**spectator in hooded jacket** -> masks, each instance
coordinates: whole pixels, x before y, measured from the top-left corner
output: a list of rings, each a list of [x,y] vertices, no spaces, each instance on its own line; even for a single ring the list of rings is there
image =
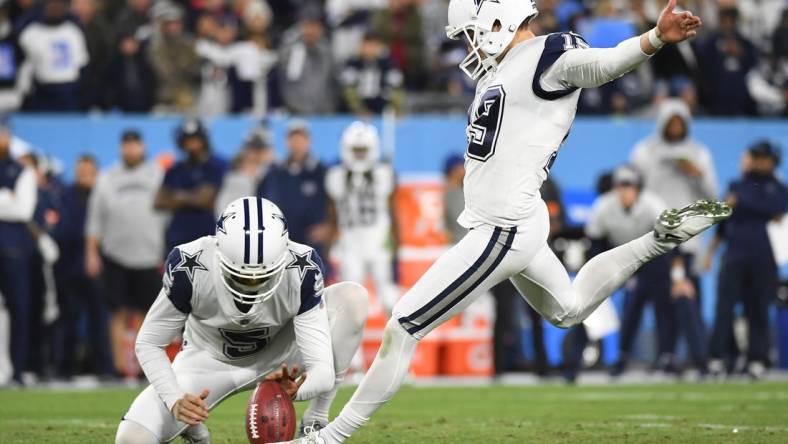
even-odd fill
[[[710,150],[691,137],[691,116],[689,108],[686,103],[679,99],[667,99],[660,105],[655,133],[637,144],[632,152],[630,162],[644,175],[644,189],[654,194],[665,203],[666,208],[680,208],[699,199],[717,199],[717,176]],[[700,304],[699,259],[702,247],[700,238],[695,238],[677,248],[679,254],[672,264],[675,271],[670,276],[675,279],[673,291],[675,297],[679,295],[692,298],[698,306]],[[665,355],[660,365],[664,368],[670,370],[674,368],[673,355],[666,352],[672,348],[667,346]]]
[[[189,111],[196,103],[196,91],[199,83],[201,66],[195,48],[195,40],[184,31],[183,12],[182,7],[164,1],[161,6],[157,9],[155,18],[160,30],[153,36],[147,49],[151,63],[158,80],[157,91],[157,104],[166,109],[172,109],[180,111]]]

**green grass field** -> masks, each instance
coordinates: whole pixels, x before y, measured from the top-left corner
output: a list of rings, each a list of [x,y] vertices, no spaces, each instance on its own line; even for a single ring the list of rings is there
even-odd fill
[[[525,442],[606,443],[788,443],[788,383],[761,383],[757,384],[701,385],[603,386],[569,387],[554,385],[520,387],[460,388],[404,388],[350,443],[521,443]],[[0,391],[0,444],[27,443],[112,443],[118,420],[138,391],[117,389],[96,391]],[[248,392],[230,399],[215,410],[207,423],[212,431],[214,443],[245,443],[244,413]],[[334,406],[335,413],[350,396],[352,389],[343,389]]]

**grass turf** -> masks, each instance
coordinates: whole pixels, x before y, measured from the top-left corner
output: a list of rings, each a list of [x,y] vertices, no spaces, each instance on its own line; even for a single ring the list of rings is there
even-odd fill
[[[462,388],[403,388],[350,443],[521,443],[525,442],[588,443],[630,442],[635,443],[788,443],[788,383],[760,383],[756,384],[701,385],[605,386],[568,387],[554,385],[519,387]],[[61,391],[36,390],[23,391],[0,391],[0,442],[4,444],[57,442],[65,444],[111,443],[120,417],[136,394],[135,390]],[[214,411],[207,423],[212,431],[214,444],[245,443],[244,414],[248,392],[228,400]],[[352,389],[343,389],[337,399],[332,414],[336,413],[352,393]]]

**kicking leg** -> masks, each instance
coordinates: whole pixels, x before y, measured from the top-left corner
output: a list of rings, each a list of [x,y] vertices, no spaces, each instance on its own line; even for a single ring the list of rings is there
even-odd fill
[[[342,282],[326,287],[325,296],[328,312],[332,343],[336,380],[333,389],[319,395],[312,400],[302,419],[302,426],[307,425],[323,427],[328,423],[329,409],[340,385],[346,375],[354,355],[357,351],[361,342],[367,317],[368,305],[368,294],[364,286],[351,282]]]
[[[516,286],[532,306],[556,326],[566,328],[582,322],[605,300],[643,265],[652,259],[670,250],[730,216],[731,210],[726,204],[699,201],[679,210],[668,210],[662,214],[655,225],[655,230],[629,242],[593,257],[580,271],[572,284],[563,266],[546,245],[523,271],[512,279]]]
[[[471,231],[463,240],[438,259],[414,286],[394,307],[393,314],[384,331],[383,341],[374,362],[351,399],[336,419],[319,433],[319,438],[328,443],[342,442],[367,422],[374,412],[389,400],[397,391],[405,379],[418,341],[430,331],[472,303],[479,295],[510,275],[519,263],[523,263],[534,248],[530,245],[517,246],[519,251],[511,251],[516,229],[482,228]],[[525,239],[524,245],[532,241]]]

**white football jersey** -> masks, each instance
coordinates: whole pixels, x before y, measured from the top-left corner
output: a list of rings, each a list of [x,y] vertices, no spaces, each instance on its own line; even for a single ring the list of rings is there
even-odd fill
[[[394,191],[395,183],[394,171],[389,164],[378,163],[369,172],[354,172],[341,165],[330,168],[326,176],[326,192],[336,205],[339,229],[350,230],[357,228],[382,227],[388,228],[391,224],[389,210],[389,199]]]
[[[263,303],[254,305],[247,314],[238,309],[230,293],[222,283],[215,236],[206,236],[173,249],[166,260],[163,291],[178,310],[188,314],[184,334],[184,345],[190,344],[207,351],[215,358],[222,361],[242,361],[248,358],[258,360],[283,361],[296,347],[292,318],[323,303],[324,269],[322,260],[311,247],[290,241],[287,262],[282,280],[273,297]]]
[[[539,189],[548,174],[559,148],[567,136],[575,116],[580,89],[572,87],[556,91],[545,91],[539,81],[542,74],[566,51],[587,45],[579,35],[568,33],[556,33],[527,40],[512,48],[495,70],[479,80],[474,101],[470,108],[467,130],[468,144],[465,156],[466,173],[464,181],[465,209],[457,221],[466,228],[487,224],[502,227],[521,226],[541,200]]]

